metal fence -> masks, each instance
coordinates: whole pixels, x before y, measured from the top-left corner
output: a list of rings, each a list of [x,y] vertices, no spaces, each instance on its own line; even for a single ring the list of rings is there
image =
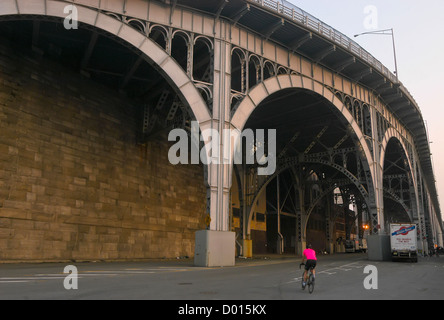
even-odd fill
[[[412,103],[416,110],[421,114],[419,107],[414,99],[408,90],[390,70],[354,41],[345,35],[294,5],[287,1],[283,0],[248,0],[246,1],[260,5],[266,9],[271,10],[300,25],[326,38],[331,40],[332,42],[348,51],[370,65],[375,70],[379,72],[393,83],[398,85],[403,95],[407,97]]]
[[[306,28],[315,32],[330,40],[337,45],[345,49],[354,55],[358,57],[367,63],[391,81],[397,83],[398,81],[395,75],[385,66],[355,42],[345,35],[326,24],[285,0],[247,0],[253,3],[261,5],[263,7],[276,12],[284,16],[288,19],[306,27]]]

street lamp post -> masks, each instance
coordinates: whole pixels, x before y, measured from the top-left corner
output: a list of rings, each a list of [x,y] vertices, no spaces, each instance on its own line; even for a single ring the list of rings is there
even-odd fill
[[[354,35],[354,37],[358,37],[358,36],[370,34],[383,35],[388,35],[392,36],[393,50],[394,55],[395,71],[397,81],[399,82],[399,78],[397,64],[396,52],[395,43],[394,32],[392,27],[391,29],[387,29],[375,31],[366,32]]]

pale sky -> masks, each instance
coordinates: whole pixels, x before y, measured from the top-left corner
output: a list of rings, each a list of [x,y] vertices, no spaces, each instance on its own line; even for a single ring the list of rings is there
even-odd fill
[[[287,0],[295,5],[354,40],[383,64],[391,71],[395,71],[392,41],[391,36],[367,35],[354,38],[355,34],[372,31],[366,28],[369,24],[369,12],[375,11],[364,11],[371,6],[377,10],[377,30],[394,28],[394,32],[399,78],[418,104],[428,127],[431,146],[432,157],[440,202],[441,208],[443,205],[442,198],[444,194],[444,166],[441,162],[444,157],[444,122],[444,91],[444,0],[428,0],[424,1],[412,0],[335,0]]]

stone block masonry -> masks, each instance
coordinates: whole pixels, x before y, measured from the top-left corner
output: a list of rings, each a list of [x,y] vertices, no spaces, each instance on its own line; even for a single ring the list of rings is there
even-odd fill
[[[122,260],[194,256],[194,232],[205,228],[204,218],[206,193],[203,169],[200,165],[171,165],[168,160],[168,137],[141,145],[136,142],[138,120],[136,107],[120,95],[50,60],[34,60],[32,56],[16,52],[1,40],[0,45],[0,262],[15,261]]]

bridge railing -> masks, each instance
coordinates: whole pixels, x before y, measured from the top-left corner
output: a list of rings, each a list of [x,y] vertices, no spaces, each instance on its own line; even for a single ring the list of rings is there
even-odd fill
[[[345,35],[316,18],[290,3],[284,0],[247,0],[260,5],[263,7],[276,12],[297,23],[304,25],[307,29],[312,30],[321,35],[329,39],[334,43],[340,46],[361,59],[367,63],[386,77],[392,82],[397,83],[398,81],[395,75],[386,67],[369,53],[355,42]]]

